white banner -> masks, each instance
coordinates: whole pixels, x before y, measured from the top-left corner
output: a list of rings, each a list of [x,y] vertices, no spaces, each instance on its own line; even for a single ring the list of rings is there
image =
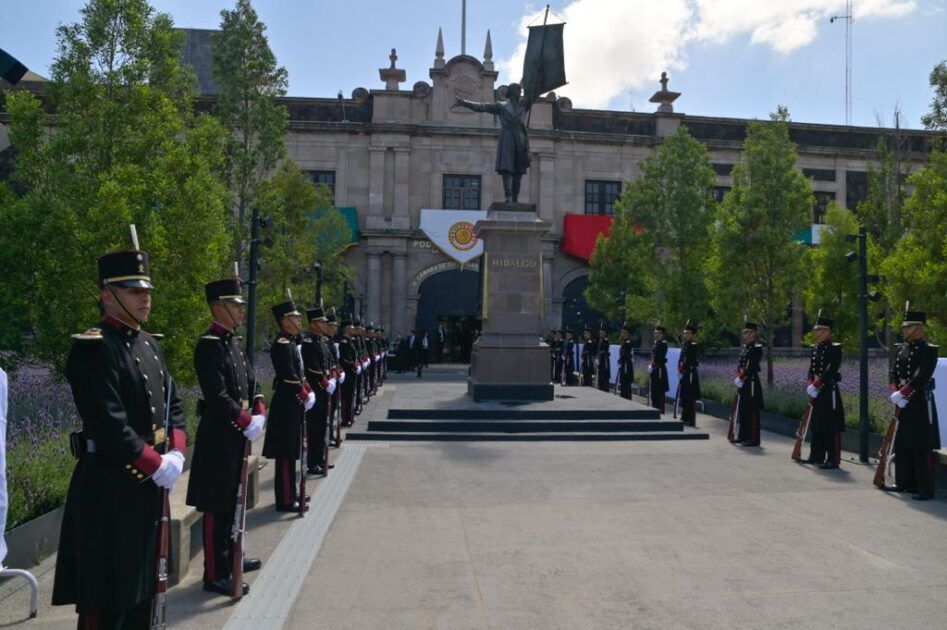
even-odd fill
[[[5,456],[6,442],[7,402],[7,374],[0,368],[0,568],[3,568],[3,561],[7,553],[7,548],[4,539],[4,533],[6,526],[6,519],[8,511],[8,496],[6,482],[6,460]]]
[[[483,252],[483,243],[474,234],[474,227],[478,221],[487,217],[487,211],[421,209],[420,228],[431,241],[446,255],[461,264],[467,263],[481,256]]]
[[[938,415],[942,452],[947,453],[947,358],[939,358],[935,370],[933,377],[935,381],[934,397]]]

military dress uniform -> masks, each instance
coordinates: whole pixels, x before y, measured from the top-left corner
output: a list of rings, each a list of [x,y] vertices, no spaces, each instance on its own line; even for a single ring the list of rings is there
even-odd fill
[[[332,430],[332,446],[338,447],[341,443],[341,429],[340,402],[344,377],[339,362],[339,341],[341,336],[338,332],[338,323],[334,307],[327,314],[327,320],[334,332],[329,340],[329,348],[332,355],[332,373],[338,381],[335,390],[330,397],[330,426]]]
[[[824,468],[837,468],[840,462],[841,450],[841,435],[845,426],[844,408],[838,384],[841,380],[840,369],[842,358],[842,345],[827,340],[811,346],[810,364],[807,376],[807,392],[810,396],[812,437],[809,457],[806,463],[815,463]],[[818,317],[816,327],[832,328],[832,320],[825,317]]]
[[[333,361],[328,339],[320,334],[305,334],[302,340],[302,353],[306,379],[316,398],[315,404],[306,414],[308,443],[307,454],[307,473],[312,474],[325,474],[328,460],[327,447],[327,437],[329,426],[330,398],[329,389],[335,389],[336,381],[332,373],[332,365]],[[306,310],[309,321],[328,321],[322,307]]]
[[[72,435],[77,461],[69,483],[62,520],[52,598],[52,605],[75,604],[79,628],[139,628],[148,626],[156,572],[158,525],[163,505],[156,474],[165,462],[178,457],[181,467],[186,446],[185,421],[180,399],[156,337],[107,315],[100,323],[75,338],[64,368],[82,424],[82,431]],[[151,289],[148,254],[143,251],[123,251],[105,255],[98,260],[100,285],[109,289],[113,286]],[[167,441],[168,452],[177,451],[174,456],[162,455]],[[166,412],[171,432],[167,435]]]
[[[736,382],[739,394],[739,405],[737,411],[740,421],[740,430],[734,441],[747,446],[758,446],[760,442],[760,412],[763,407],[763,393],[759,377],[763,346],[757,340],[742,346],[738,364]],[[749,330],[758,330],[757,324],[748,321],[743,328]]]
[[[651,350],[651,357],[648,369],[649,375],[649,396],[651,406],[663,413],[665,409],[665,400],[666,394],[669,389],[669,382],[667,370],[667,359],[668,345],[666,340],[662,338],[654,341]],[[655,332],[665,333],[666,329],[662,326],[656,326]]]
[[[610,372],[610,345],[607,337],[600,338],[596,346],[596,383],[598,390],[609,392],[611,379]]]
[[[594,387],[595,371],[595,365],[597,354],[597,341],[590,336],[584,340],[581,355],[581,386]],[[591,332],[587,326],[586,332]]]
[[[578,384],[576,376],[575,344],[571,328],[567,330],[567,337],[563,342],[563,348],[562,352],[563,362],[563,381],[565,386],[574,386]]]
[[[701,397],[700,384],[698,370],[701,351],[700,344],[692,340],[682,344],[677,368],[679,376],[679,389],[678,402],[680,406],[682,423],[688,426],[696,427],[696,403]],[[696,334],[697,326],[688,322],[685,326],[685,330]]]
[[[626,339],[621,342],[619,350],[618,365],[618,375],[619,393],[622,398],[632,399],[632,384],[634,380],[633,353],[633,345],[631,339]],[[631,328],[623,325],[622,329],[631,333]]]
[[[234,523],[237,493],[247,439],[245,432],[251,424],[252,416],[262,416],[266,412],[262,393],[242,347],[233,331],[216,321],[197,342],[194,358],[195,371],[201,388],[202,398],[198,403],[199,420],[188,484],[186,503],[203,513],[204,581],[206,590],[229,593],[233,552],[232,530]],[[209,303],[218,300],[243,305],[239,279],[218,280],[205,285],[205,297]],[[259,560],[245,558],[245,570],[258,568]]]
[[[900,407],[898,427],[895,437],[895,476],[896,486],[899,491],[916,493],[916,498],[924,499],[933,497],[935,488],[935,464],[934,451],[941,448],[937,411],[933,393],[935,385],[933,375],[937,362],[938,347],[923,339],[902,343],[898,350],[889,378],[893,401]],[[926,313],[908,310],[901,326],[926,323]]]
[[[358,354],[355,342],[346,329],[352,326],[352,320],[343,317],[340,323],[341,336],[338,343],[340,368],[345,372],[345,378],[341,388],[341,416],[343,425],[350,426],[354,423],[357,388]]]
[[[275,460],[275,506],[278,511],[298,511],[300,501],[304,501],[306,497],[297,497],[297,487],[296,466],[299,461],[303,422],[305,418],[305,405],[312,391],[304,376],[304,371],[296,336],[280,329],[271,345],[270,355],[275,374],[272,395],[263,448],[263,457]],[[287,315],[301,315],[292,300],[273,306],[272,311],[278,323]]]

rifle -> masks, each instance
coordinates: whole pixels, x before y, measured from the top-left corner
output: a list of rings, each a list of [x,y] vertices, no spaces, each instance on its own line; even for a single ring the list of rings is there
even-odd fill
[[[677,419],[680,393],[681,389],[681,383],[683,375],[679,375],[677,388],[676,389],[674,404],[673,409],[673,419]]]
[[[159,509],[161,514],[158,524],[158,535],[156,555],[150,626],[151,630],[164,630],[166,626],[166,613],[168,578],[168,566],[170,551],[170,516],[169,491],[164,488],[159,488]],[[171,434],[170,413],[171,384],[169,376],[166,391],[164,427],[165,432],[163,454],[169,451]]]
[[[300,475],[297,501],[298,505],[298,514],[303,517],[308,508],[308,504],[306,498],[307,443],[308,437],[305,403],[300,403],[301,417],[299,455],[299,471]],[[300,366],[304,366],[304,362],[302,358],[301,349],[297,345],[297,353],[299,354]],[[300,382],[304,384],[307,383],[304,372]]]
[[[244,453],[242,459],[242,465],[237,492],[234,521],[231,534],[232,542],[232,570],[230,594],[231,599],[240,599],[243,595],[243,577],[244,539],[246,528],[246,513],[248,474],[248,460],[251,450],[251,443],[250,439],[245,439]]]
[[[327,478],[329,469],[329,444],[331,440],[332,432],[332,417],[331,412],[332,408],[331,399],[331,395],[326,392],[326,416],[327,422],[324,435],[324,439],[323,458],[322,456],[324,474]]]
[[[795,442],[791,457],[793,461],[799,462],[801,459],[801,451],[804,440],[809,428],[813,406],[814,399],[810,399],[802,416],[795,435]]]
[[[740,425],[739,414],[740,393],[739,389],[735,395],[733,405],[730,416],[729,421],[730,422],[727,437],[730,442],[735,442],[739,434]]]
[[[890,422],[883,442],[878,455],[878,463],[872,484],[881,489],[887,489],[888,486],[886,480],[890,466],[895,465],[895,458],[894,447],[896,434],[898,427],[901,408],[896,406],[894,415]]]

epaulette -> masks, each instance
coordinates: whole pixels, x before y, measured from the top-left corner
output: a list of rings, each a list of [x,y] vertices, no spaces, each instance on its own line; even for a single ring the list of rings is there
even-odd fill
[[[753,345],[758,348],[762,348],[764,347],[762,343],[757,342]]]
[[[313,342],[312,338],[309,337],[305,337],[302,341],[302,343],[311,343]]]
[[[95,340],[99,340],[104,339],[100,328],[96,327],[92,327],[85,331],[86,332],[71,335],[71,338],[78,340],[88,341]]]
[[[220,340],[220,337],[218,336],[207,334],[209,335],[204,335],[200,338],[202,339],[213,340]]]
[[[148,333],[151,337],[155,339],[160,341],[164,339],[165,335],[161,333]]]
[[[841,343],[837,342],[832,342],[832,346],[835,347],[841,347],[842,345]]]
[[[278,337],[277,340],[278,343],[288,344],[292,342],[287,338],[285,337]]]
[[[940,347],[936,344],[930,343],[928,342],[927,346],[930,348],[933,348],[936,349]]]

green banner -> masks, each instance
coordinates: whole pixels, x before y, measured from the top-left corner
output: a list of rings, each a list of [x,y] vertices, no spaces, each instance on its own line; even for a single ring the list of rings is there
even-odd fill
[[[525,103],[533,103],[543,94],[566,84],[563,39],[564,23],[550,25],[529,27],[529,34],[524,61],[523,76],[521,83],[523,91],[523,99]]]

